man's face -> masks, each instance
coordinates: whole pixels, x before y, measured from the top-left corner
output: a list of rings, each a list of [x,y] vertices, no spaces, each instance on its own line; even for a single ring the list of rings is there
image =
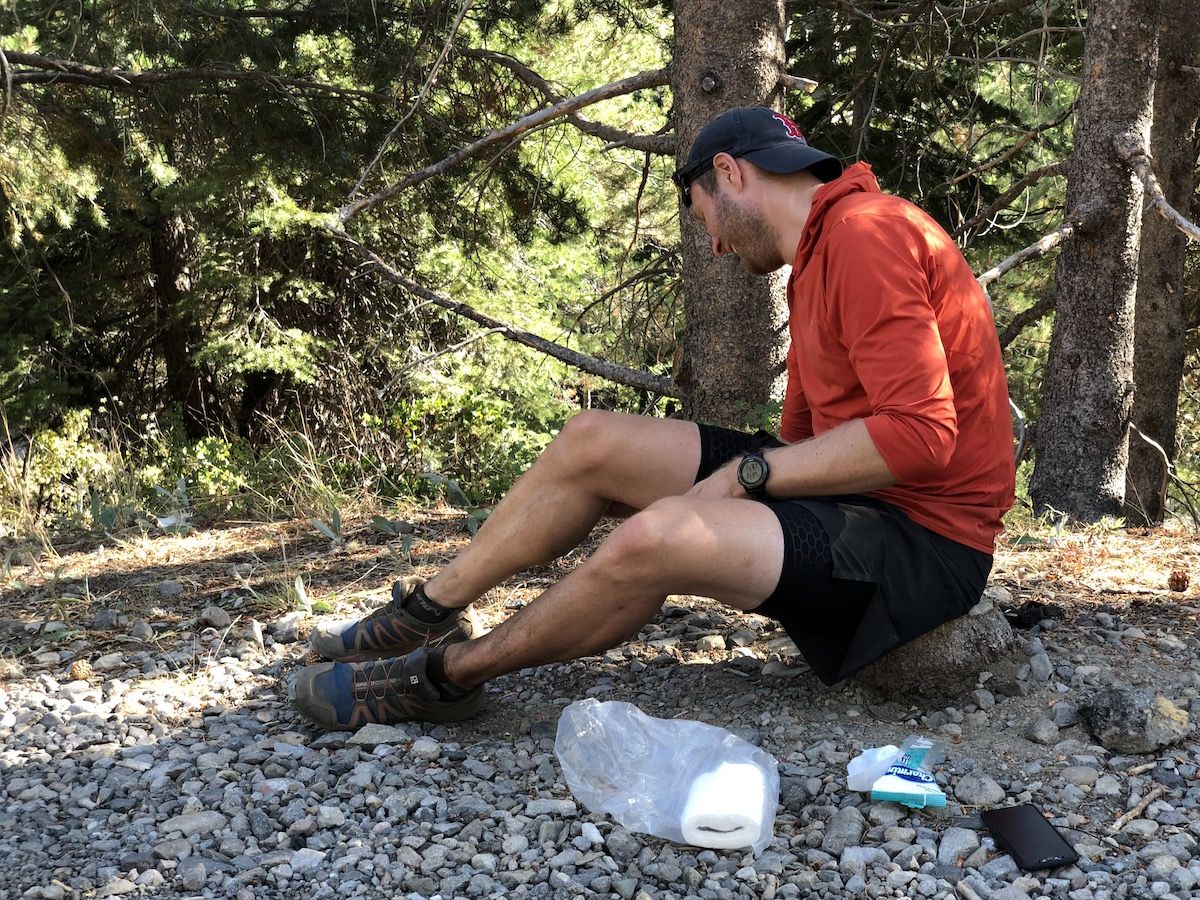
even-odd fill
[[[752,201],[735,199],[723,185],[722,180],[718,176],[715,194],[710,194],[698,185],[692,188],[692,212],[705,228],[711,238],[713,255],[735,254],[747,270],[756,275],[764,275],[779,269],[784,263],[778,259],[778,235],[757,206]]]

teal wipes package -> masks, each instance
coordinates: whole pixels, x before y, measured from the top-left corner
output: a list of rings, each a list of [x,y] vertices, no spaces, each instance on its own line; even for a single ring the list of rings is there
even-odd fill
[[[943,807],[946,803],[946,795],[936,783],[932,774],[933,768],[945,757],[945,744],[921,737],[911,735],[902,745],[898,754],[884,774],[873,783],[870,798],[877,801],[895,801],[912,808]]]

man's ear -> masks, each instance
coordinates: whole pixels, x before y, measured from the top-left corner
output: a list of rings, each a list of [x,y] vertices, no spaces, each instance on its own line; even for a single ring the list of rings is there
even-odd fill
[[[722,152],[713,157],[713,166],[718,182],[726,182],[730,188],[740,192],[743,184],[743,173],[738,160],[727,153]]]

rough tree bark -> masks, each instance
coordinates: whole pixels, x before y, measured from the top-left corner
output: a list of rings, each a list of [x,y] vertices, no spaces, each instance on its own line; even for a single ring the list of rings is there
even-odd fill
[[[1149,215],[1143,223],[1136,299],[1133,422],[1145,435],[1156,440],[1174,459],[1179,395],[1186,355],[1183,301],[1187,237],[1160,215]],[[1168,202],[1186,214],[1196,188],[1195,169],[1199,150],[1197,124],[1200,113],[1200,76],[1181,67],[1200,66],[1200,51],[1195,36],[1200,28],[1200,9],[1193,0],[1162,0],[1159,43],[1159,65],[1156,83],[1150,148],[1156,174]],[[1132,523],[1153,524],[1163,520],[1160,492],[1165,472],[1161,455],[1143,441],[1131,437],[1125,497],[1126,518]]]
[[[1143,187],[1134,173],[1115,155],[1113,140],[1118,134],[1131,133],[1148,142],[1157,62],[1156,11],[1135,0],[1096,0],[1090,3],[1074,151],[1068,166],[1067,217],[1077,226],[1056,263],[1057,311],[1045,377],[1043,409],[1038,424],[1038,450],[1030,491],[1036,512],[1054,509],[1085,522],[1122,512],[1128,456],[1127,434],[1133,394],[1133,331]]]
[[[690,418],[726,425],[744,424],[748,411],[780,395],[787,336],[784,276],[779,272],[765,278],[748,274],[734,257],[713,258],[707,233],[681,204],[680,209],[686,322],[683,363],[675,379],[689,394],[683,411]],[[671,79],[677,159],[681,165],[698,131],[711,116],[738,105],[765,105],[783,109],[779,76],[785,72],[783,0],[745,0],[736,4],[717,0],[680,0],[675,5],[675,50]]]

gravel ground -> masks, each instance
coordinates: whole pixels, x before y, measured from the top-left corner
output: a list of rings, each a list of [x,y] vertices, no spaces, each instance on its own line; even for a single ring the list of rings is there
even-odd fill
[[[518,672],[490,684],[486,712],[469,722],[448,726],[369,727],[355,735],[317,733],[288,708],[281,679],[305,661],[294,618],[262,626],[211,608],[166,641],[164,624],[102,609],[95,625],[130,637],[98,658],[85,638],[23,660],[0,688],[0,897],[106,897],[118,895],[260,898],[597,896],[631,898],[915,897],[1008,900],[1036,896],[1086,900],[1200,897],[1199,745],[1188,735],[1155,755],[1121,755],[1093,744],[1077,712],[1109,685],[1139,684],[1198,712],[1196,606],[1109,595],[1023,631],[1015,676],[984,675],[954,707],[934,709],[874,702],[854,686],[821,687],[774,625],[759,617],[730,615],[707,601],[679,597],[635,642],[598,658]],[[586,696],[633,702],[648,714],[716,723],[763,747],[780,761],[781,802],[772,843],[762,854],[701,850],[626,831],[606,816],[590,814],[570,796],[552,748],[558,716],[565,704]],[[949,743],[949,758],[936,774],[952,801],[945,810],[918,813],[846,790],[846,763],[860,748],[902,741],[910,733],[934,735]],[[1080,864],[1058,871],[1023,874],[980,827],[977,809],[1027,800],[1039,804],[1081,852]]]

